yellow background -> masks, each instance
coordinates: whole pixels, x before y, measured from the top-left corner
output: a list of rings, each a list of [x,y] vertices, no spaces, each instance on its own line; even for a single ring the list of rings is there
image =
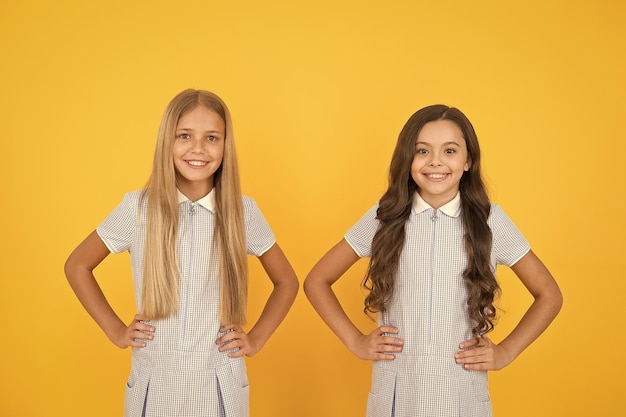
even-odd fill
[[[551,328],[508,368],[490,375],[495,416],[626,416],[624,401],[624,299],[625,199],[626,7],[622,1],[354,1],[82,1],[4,0],[0,1],[0,118],[2,128],[0,246],[1,268],[0,416],[120,416],[131,351],[114,347],[78,304],[61,271],[67,255],[118,203],[126,191],[142,187],[149,173],[157,127],[165,105],[179,91],[190,86],[215,91],[228,103],[234,119],[244,192],[257,200],[302,281],[316,260],[379,198],[385,187],[391,152],[402,125],[417,108],[439,102],[460,107],[474,123],[484,151],[484,167],[493,200],[501,204],[557,278],[565,295],[565,307]],[[347,417],[364,415],[371,365],[353,357],[321,322],[300,291],[291,314],[259,355],[248,360],[252,416]],[[135,312],[127,255],[111,256],[97,271],[102,287],[119,314],[129,320]],[[512,328],[531,300],[509,270],[501,270],[503,316],[493,337],[498,340]],[[363,293],[358,286],[367,264],[362,260],[335,286],[347,310],[365,332],[374,325],[361,313]],[[270,287],[256,260],[252,259],[250,317],[257,317]]]

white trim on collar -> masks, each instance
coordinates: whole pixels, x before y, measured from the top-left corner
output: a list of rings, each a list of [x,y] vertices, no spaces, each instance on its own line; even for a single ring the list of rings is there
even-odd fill
[[[439,212],[440,211],[447,215],[451,217],[457,217],[460,215],[461,207],[461,202],[460,193],[457,193],[455,197],[450,201],[439,208]],[[428,209],[432,208],[416,191],[413,197],[412,208],[414,214],[418,214]]]
[[[213,187],[209,193],[195,202],[196,203],[201,205],[210,211],[215,213],[215,188]],[[184,194],[177,189],[178,197],[178,204],[182,203],[186,201],[191,201]]]

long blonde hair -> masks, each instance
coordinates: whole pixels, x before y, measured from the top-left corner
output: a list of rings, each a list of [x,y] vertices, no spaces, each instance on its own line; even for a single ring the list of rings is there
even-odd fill
[[[224,121],[226,131],[222,164],[214,175],[214,182],[216,202],[214,235],[212,253],[219,257],[220,295],[220,308],[219,317],[222,324],[244,324],[246,320],[248,270],[242,198],[232,124],[228,108],[218,96],[208,91],[188,89],[180,93],[171,100],[164,112],[158,133],[152,173],[142,193],[142,201],[147,199],[147,218],[145,250],[143,260],[143,277],[141,313],[151,319],[164,319],[178,312],[178,283],[179,271],[176,255],[176,246],[178,230],[178,200],[176,182],[176,172],[173,161],[172,149],[177,125],[181,117],[199,106],[215,111]]]

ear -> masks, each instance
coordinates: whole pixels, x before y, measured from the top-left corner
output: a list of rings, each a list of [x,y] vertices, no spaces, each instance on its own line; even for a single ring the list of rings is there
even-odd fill
[[[471,166],[471,162],[468,160],[464,166],[464,170],[465,172],[469,171],[469,170]]]

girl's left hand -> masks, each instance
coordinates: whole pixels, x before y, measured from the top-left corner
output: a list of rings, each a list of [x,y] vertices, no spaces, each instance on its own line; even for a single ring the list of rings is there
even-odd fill
[[[487,337],[481,337],[472,339],[462,342],[459,346],[462,351],[455,353],[455,360],[457,364],[463,364],[464,368],[470,370],[501,370],[515,359],[511,357],[502,346],[495,344]]]
[[[219,345],[218,351],[223,352],[234,349],[238,349],[227,354],[232,358],[241,357],[245,355],[250,357],[255,355],[259,350],[247,334],[240,326],[230,325],[222,325],[220,328],[220,332],[226,332],[226,334],[216,340],[216,344]]]

